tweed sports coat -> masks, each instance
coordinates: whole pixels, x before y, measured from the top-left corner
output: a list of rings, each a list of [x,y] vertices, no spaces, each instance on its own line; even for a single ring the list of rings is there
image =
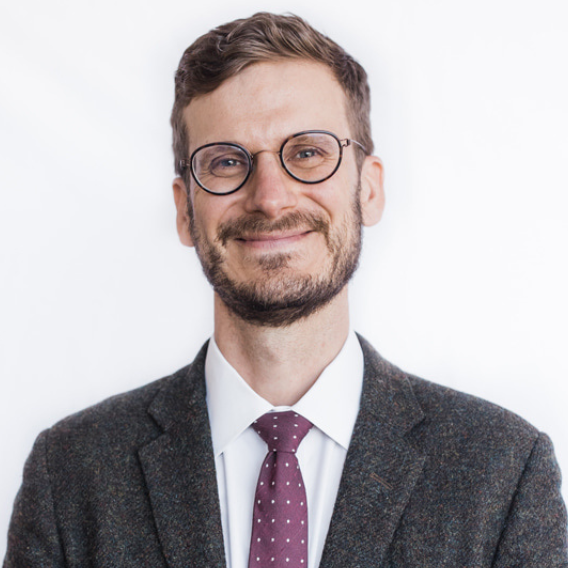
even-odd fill
[[[475,568],[552,568],[568,566],[566,547],[566,512],[560,493],[560,476],[549,439],[518,417],[494,405],[408,375],[383,360],[362,338],[365,361],[365,376],[360,410],[348,454],[320,567],[325,568]],[[40,435],[25,466],[24,481],[15,503],[4,568],[223,568],[225,563],[214,460],[205,397],[204,366],[206,345],[189,367],[140,389],[110,399],[66,419]]]

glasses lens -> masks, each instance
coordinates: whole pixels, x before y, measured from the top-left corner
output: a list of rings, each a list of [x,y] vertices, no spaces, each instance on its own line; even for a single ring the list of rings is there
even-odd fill
[[[246,152],[240,147],[228,144],[216,144],[198,149],[192,158],[192,171],[199,184],[210,192],[222,194],[231,192],[238,188],[245,180],[249,173],[250,167],[250,159]]]
[[[299,135],[288,140],[282,150],[282,160],[285,167],[292,176],[304,182],[315,183],[325,180],[333,174],[338,166],[341,154],[340,142],[332,135],[324,133],[313,132]]]

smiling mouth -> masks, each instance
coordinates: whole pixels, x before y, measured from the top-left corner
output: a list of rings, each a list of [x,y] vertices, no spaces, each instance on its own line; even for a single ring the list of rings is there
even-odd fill
[[[296,231],[283,233],[281,232],[274,232],[262,234],[249,235],[235,238],[236,241],[252,248],[260,248],[271,249],[292,244],[302,239],[313,232],[312,230],[304,230],[300,231]]]
[[[220,227],[217,236],[217,241],[225,247],[231,241],[248,246],[253,246],[263,244],[274,247],[301,239],[314,232],[323,234],[327,241],[329,233],[329,225],[325,219],[317,215],[298,211],[289,214],[275,221],[271,221],[257,216],[244,216],[233,221],[223,223]]]

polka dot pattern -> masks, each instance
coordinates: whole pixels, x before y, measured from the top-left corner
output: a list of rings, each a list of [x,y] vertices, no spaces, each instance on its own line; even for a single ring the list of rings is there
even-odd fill
[[[308,534],[306,493],[297,458],[295,454],[300,443],[312,426],[310,422],[293,411],[266,413],[252,425],[255,430],[268,445],[268,453],[262,465],[257,486],[255,497],[249,568],[298,568],[307,566],[307,550]]]

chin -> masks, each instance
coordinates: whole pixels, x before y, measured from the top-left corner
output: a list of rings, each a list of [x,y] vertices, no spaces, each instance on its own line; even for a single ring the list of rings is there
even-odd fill
[[[299,274],[297,270],[280,269],[272,272],[272,276],[265,274],[263,278],[255,278],[242,282],[233,281],[226,274],[218,275],[214,283],[214,289],[227,308],[237,317],[252,324],[268,327],[286,327],[314,314],[326,306],[341,292],[356,270],[357,263],[349,263],[348,265],[336,266],[331,270],[324,270],[318,274]]]

